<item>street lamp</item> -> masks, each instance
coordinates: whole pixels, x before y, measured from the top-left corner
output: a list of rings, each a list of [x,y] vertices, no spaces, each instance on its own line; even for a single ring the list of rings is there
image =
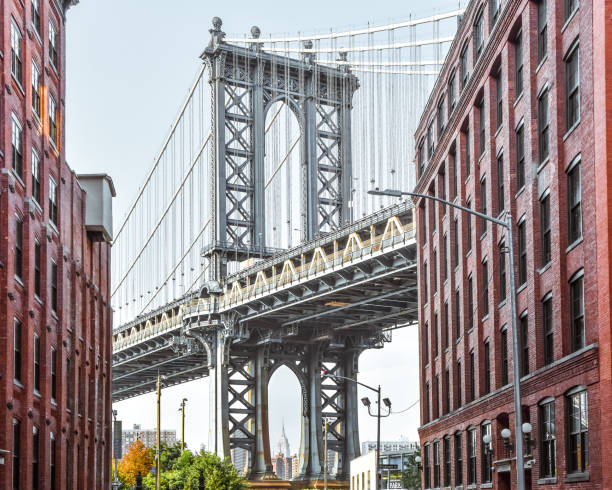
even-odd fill
[[[161,418],[161,396],[162,380],[166,380],[166,376],[161,376],[158,372],[156,389],[157,393],[157,435],[156,462],[156,490],[160,490],[161,486]]]
[[[118,478],[118,471],[117,454],[113,454],[114,458],[114,480],[112,484],[113,489],[118,489],[121,484]],[[117,423],[117,410],[113,409],[112,413],[114,421],[114,429]],[[113,440],[113,453],[115,452],[116,446],[115,440]],[[115,437],[115,432],[113,429],[113,437]]]
[[[427,199],[439,202],[444,205],[449,206],[491,222],[507,230],[507,249],[509,257],[511,309],[512,321],[513,373],[514,378],[513,383],[515,418],[515,429],[517,485],[518,490],[525,490],[524,459],[523,441],[520,435],[522,431],[522,411],[520,387],[520,368],[518,360],[517,310],[516,299],[516,290],[514,270],[513,227],[513,219],[510,211],[505,211],[505,220],[500,219],[478,212],[466,207],[448,201],[432,195],[389,189],[381,190],[377,188],[368,192],[368,194],[396,197],[408,196]]]
[[[391,401],[385,397],[384,402],[388,409],[388,413],[385,415],[381,415],[381,388],[379,384],[377,389],[352,378],[331,374],[326,371],[323,371],[323,377],[342,379],[353,382],[370,390],[377,393],[377,413],[372,415],[371,408],[371,403],[368,397],[363,397],[361,400],[364,406],[368,407],[368,413],[369,415],[377,418],[377,438],[376,461],[376,479],[375,488],[376,490],[380,489],[379,480],[380,448],[380,438],[381,418],[388,417],[391,413]]]
[[[184,450],[185,432],[185,402],[189,400],[187,398],[183,398],[179,410],[180,411],[182,416],[181,435],[181,454],[182,454]]]

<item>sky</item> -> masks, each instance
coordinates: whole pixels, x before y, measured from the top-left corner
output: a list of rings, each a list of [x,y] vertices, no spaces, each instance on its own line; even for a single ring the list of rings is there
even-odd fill
[[[467,0],[431,0],[424,2],[409,0],[379,0],[375,2],[358,0],[313,0],[293,3],[281,0],[214,2],[199,0],[83,0],[70,10],[67,17],[66,151],[68,164],[78,173],[106,172],[113,178],[117,193],[114,203],[115,228],[124,215],[157,154],[200,67],[199,55],[208,42],[212,16],[220,16],[223,21],[223,30],[229,35],[245,35],[254,24],[260,27],[263,35],[308,33],[385,24],[449,11],[466,5]],[[384,395],[391,399],[395,411],[399,412],[418,400],[418,351],[416,326],[394,331],[392,342],[383,349],[367,351],[361,355],[359,380],[372,385],[381,385]],[[189,447],[198,447],[208,439],[208,380],[203,379],[164,390],[162,398],[162,428],[180,430],[180,399],[188,398],[186,413],[186,441]],[[269,404],[272,449],[277,445],[283,419],[293,453],[299,448],[299,422],[300,392],[297,380],[287,368],[277,371],[270,381]],[[137,423],[147,429],[155,426],[155,396],[150,394],[114,405],[125,428]],[[402,435],[412,440],[418,440],[419,409],[418,404],[411,409],[383,420],[381,438],[395,440]],[[361,441],[372,440],[376,438],[376,423],[360,405],[359,420]],[[371,395],[360,389],[359,397]]]

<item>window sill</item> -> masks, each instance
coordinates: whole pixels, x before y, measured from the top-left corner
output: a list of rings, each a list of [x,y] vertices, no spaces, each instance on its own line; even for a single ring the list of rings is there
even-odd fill
[[[469,174],[464,181],[464,185],[467,185],[471,178],[471,174]],[[468,161],[467,165],[471,164]]]
[[[33,395],[40,399],[42,399],[42,396],[40,392],[36,390],[34,390],[33,393]]]
[[[507,303],[507,299],[505,299],[501,301],[498,305],[498,309],[500,309],[506,305]]]
[[[513,108],[515,108],[522,99],[523,98],[524,90],[516,97],[516,98],[513,104]]]
[[[493,484],[491,483],[482,483],[480,486],[480,488],[493,488]]]
[[[514,197],[516,199],[523,193],[525,189],[525,185],[523,185],[517,192]]]
[[[575,16],[579,9],[577,6],[567,19],[561,29],[560,32],[563,33],[571,22],[572,20]]]
[[[539,174],[542,170],[548,163],[550,160],[550,155],[547,155],[545,159],[538,165],[536,172],[536,174]]]
[[[14,385],[21,389],[24,389],[23,383],[22,385],[21,382],[16,379],[13,380]]]
[[[581,118],[580,120],[580,116],[577,121],[570,127],[564,135],[562,139],[562,141],[564,141],[565,142],[574,131],[580,124]]]
[[[537,274],[541,275],[549,269],[551,268],[552,264],[552,263],[550,260],[549,262],[536,271],[539,273]]]
[[[571,251],[583,242],[583,238],[582,236],[576,240],[571,244],[567,247],[565,252],[568,253]]]
[[[526,289],[527,285],[527,282],[526,282],[522,284],[516,289],[516,293],[517,295],[521,292]]]
[[[12,79],[15,84],[21,93],[24,98],[25,96],[25,92],[23,88],[21,83],[16,79],[14,75],[10,74],[12,75]]]
[[[557,477],[548,477],[546,478],[541,478],[537,480],[537,484],[539,485],[543,485],[556,484],[557,482]]]
[[[467,331],[467,335],[470,335],[474,330],[473,326],[472,328],[471,328]]]
[[[487,152],[486,150],[487,149],[483,150],[481,154],[479,155],[477,163],[480,165],[481,162],[484,158]]]
[[[545,63],[548,57],[548,55],[547,53],[539,63],[535,71],[536,75],[538,73],[541,68]]]
[[[486,238],[487,233],[486,229],[484,232],[482,232],[479,238],[480,242],[481,241],[485,238]]]
[[[55,320],[59,321],[58,315],[57,315],[56,311],[52,310],[51,311],[51,315]]]
[[[41,305],[43,305],[43,302],[41,298],[36,294],[34,294],[34,299]]]
[[[23,283],[21,278],[17,275],[15,275],[14,278],[17,284],[21,286],[21,288],[25,288],[24,283]]]
[[[463,337],[461,335],[460,337],[456,339],[456,344],[459,344],[461,341]]]
[[[34,34],[38,42],[41,47],[43,46],[43,42],[40,34],[37,29],[33,23],[31,23],[32,31]]]
[[[50,218],[48,222],[51,228],[56,234],[59,238],[59,231],[56,224],[55,224]]]
[[[472,253],[472,249],[468,250],[465,256],[467,258],[469,258],[470,257]]]
[[[484,321],[488,320],[489,316],[488,312],[483,318],[482,316],[481,322],[486,322]]]
[[[59,406],[58,405],[56,400],[52,398],[50,401],[51,405],[53,405],[55,407]]]
[[[503,122],[496,130],[494,136],[494,138],[497,138],[498,134],[500,133],[503,128]]]
[[[20,184],[25,191],[26,186],[22,179],[12,167],[11,166],[11,171],[13,175],[17,180]]]
[[[564,482],[580,482],[589,481],[590,477],[590,473],[587,469],[587,471],[574,473],[566,475],[565,479],[564,477]]]

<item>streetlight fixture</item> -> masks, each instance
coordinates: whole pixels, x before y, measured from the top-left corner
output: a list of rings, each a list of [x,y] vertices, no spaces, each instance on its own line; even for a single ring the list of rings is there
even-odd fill
[[[457,209],[493,223],[507,230],[507,250],[509,258],[512,328],[513,366],[513,382],[515,418],[515,433],[517,486],[518,490],[525,490],[524,457],[523,440],[520,435],[522,431],[522,411],[520,387],[520,368],[518,360],[519,354],[517,327],[517,309],[514,267],[513,232],[513,219],[510,211],[505,211],[505,220],[499,219],[432,195],[404,191],[392,189],[381,190],[377,188],[368,192],[368,194],[375,195],[397,197],[407,196],[432,200]]]
[[[157,395],[157,432],[156,436],[157,441],[156,456],[156,490],[160,490],[161,486],[161,418],[161,395],[162,381],[166,379],[166,376],[161,376],[158,372],[156,389]]]
[[[351,378],[332,374],[324,370],[323,373],[323,377],[342,379],[353,382],[370,390],[377,393],[377,413],[372,415],[371,408],[371,403],[368,397],[363,397],[361,400],[364,406],[368,408],[368,414],[373,417],[377,417],[377,438],[376,461],[376,479],[375,488],[376,490],[380,489],[380,482],[379,477],[380,467],[379,469],[380,461],[380,438],[381,418],[388,417],[391,413],[391,401],[387,397],[384,402],[388,409],[388,413],[385,415],[381,415],[381,388],[379,384],[377,388],[375,388]]]

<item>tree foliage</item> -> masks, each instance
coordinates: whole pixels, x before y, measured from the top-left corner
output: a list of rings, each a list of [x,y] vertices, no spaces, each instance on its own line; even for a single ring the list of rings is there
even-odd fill
[[[139,440],[136,440],[130,447],[128,452],[121,461],[118,468],[120,480],[126,485],[134,485],[139,472],[143,476],[148,474],[154,463],[154,460],[149,449],[145,447],[143,443]]]
[[[161,488],[171,490],[197,490],[201,471],[205,476],[205,490],[243,490],[247,488],[246,484],[229,460],[221,461],[218,456],[203,451],[193,454],[190,450],[186,450],[181,454],[179,442],[172,446],[162,445],[161,459]],[[149,473],[143,480],[144,486],[149,489],[155,489],[155,475]]]

